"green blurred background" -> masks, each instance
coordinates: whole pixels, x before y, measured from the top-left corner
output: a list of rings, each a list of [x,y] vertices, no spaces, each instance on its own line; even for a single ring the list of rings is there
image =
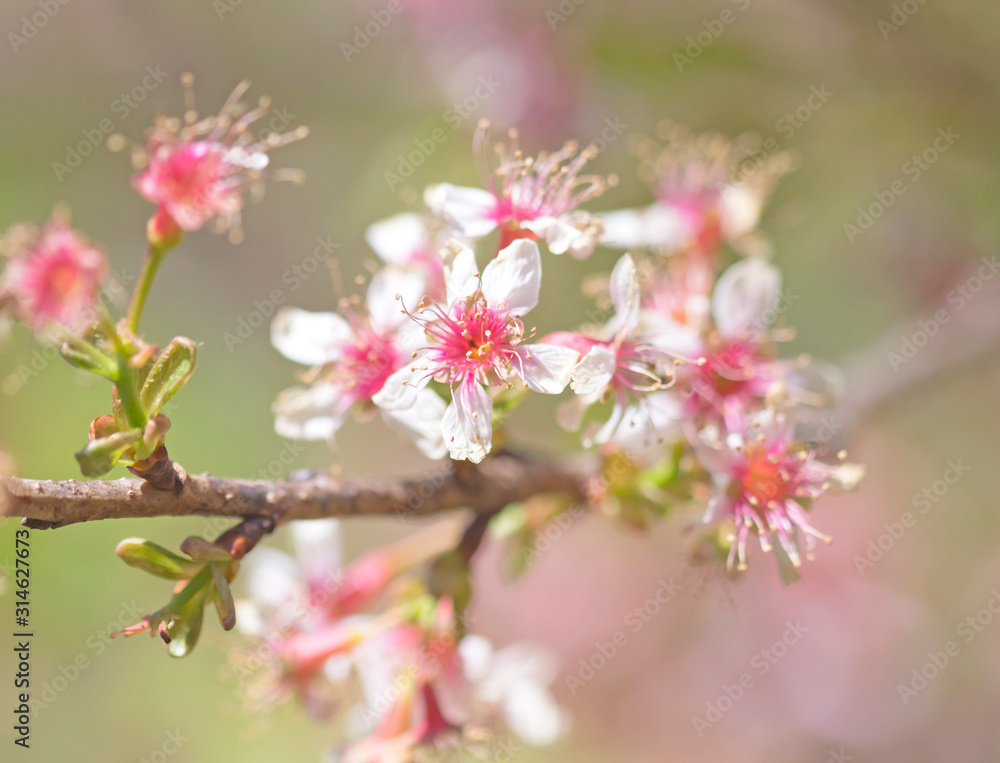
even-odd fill
[[[309,125],[310,138],[273,154],[275,165],[305,168],[306,186],[270,184],[264,201],[245,210],[246,242],[236,247],[207,232],[191,235],[167,261],[143,319],[151,341],[188,335],[202,343],[198,373],[171,410],[170,454],[192,471],[248,477],[279,463],[288,446],[273,433],[269,403],[293,378],[294,367],[270,348],[264,327],[230,350],[222,339],[277,287],[302,308],[332,308],[331,280],[320,270],[293,291],[281,277],[310,258],[318,237],[333,239],[348,284],[375,258],[362,241],[367,224],[409,207],[428,182],[478,183],[470,148],[476,119],[518,125],[531,150],[595,138],[610,118],[628,126],[595,161],[597,171],[618,173],[621,183],[591,208],[616,209],[649,201],[628,145],[664,118],[732,135],[751,129],[798,153],[800,169],[781,183],[764,221],[790,291],[801,296],[787,316],[799,332],[790,349],[837,361],[865,348],[893,325],[916,327],[966,267],[1000,247],[997,120],[1000,114],[996,3],[741,0],[737,2],[477,2],[404,0],[364,47],[347,56],[342,46],[388,5],[380,2],[69,2],[52,15],[38,2],[4,2],[0,18],[0,229],[22,220],[44,220],[59,200],[71,206],[74,224],[104,246],[124,280],[137,276],[150,206],[130,189],[128,160],[98,147],[67,175],[53,166],[106,118],[136,142],[156,114],[180,114],[179,74],[193,71],[200,110],[212,113],[241,78],[253,80],[252,97],[268,93],[291,127]],[[814,523],[837,537],[790,591],[780,588],[771,559],[755,554],[749,579],[730,590],[717,581],[694,587],[577,696],[555,685],[577,719],[574,737],[553,750],[522,754],[521,761],[824,760],[841,749],[857,760],[1000,760],[1000,729],[992,717],[1000,692],[1000,626],[987,627],[918,699],[903,707],[896,688],[1000,583],[994,474],[1000,418],[992,393],[1000,375],[994,352],[876,410],[852,436],[852,457],[869,463],[869,477],[858,495],[818,503]],[[100,522],[31,536],[35,681],[49,684],[82,653],[89,664],[34,722],[30,760],[125,761],[151,756],[175,729],[188,739],[170,760],[316,760],[330,737],[291,706],[277,713],[268,729],[241,714],[216,623],[192,657],[176,662],[144,637],[105,645],[101,634],[166,601],[164,585],[121,564],[111,553],[119,539],[138,534],[173,547],[186,535],[215,533],[202,519]],[[529,581],[505,587],[488,552],[481,564],[480,620],[499,643],[523,637],[549,644],[572,666],[682,564],[676,526],[640,537],[589,519],[549,550]],[[63,362],[46,362],[22,387],[9,381],[39,348],[20,328],[0,356],[0,438],[23,476],[70,479],[90,420],[108,409],[108,388],[81,379]],[[799,614],[815,623],[813,635],[702,738],[691,719]],[[387,475],[419,470],[427,464],[377,422],[348,425],[340,438],[344,474]],[[571,327],[588,309],[575,286],[586,272],[609,269],[616,255],[602,249],[586,264],[548,257],[536,323],[542,331]],[[863,578],[852,560],[958,457],[971,471]],[[552,423],[553,400],[532,401],[518,414],[517,440],[553,452],[571,443]],[[898,177],[907,191],[853,244],[843,228]],[[402,185],[390,188],[384,175],[437,127],[448,136]],[[914,183],[903,172],[903,164],[949,126],[961,137]],[[349,553],[404,531],[397,521],[350,524]],[[485,75],[501,84],[455,125],[454,110]],[[149,66],[169,75],[131,110],[119,98],[141,84]],[[312,443],[282,470],[330,466],[329,449]],[[821,86],[833,94],[789,135],[787,120]],[[1,707],[13,701],[11,653],[0,655]],[[0,560],[13,557],[15,522],[0,524]],[[0,633],[12,623],[10,588],[0,598]],[[40,12],[47,22],[28,40],[24,20]],[[963,340],[944,332],[939,347]],[[0,758],[15,759],[7,740]]]

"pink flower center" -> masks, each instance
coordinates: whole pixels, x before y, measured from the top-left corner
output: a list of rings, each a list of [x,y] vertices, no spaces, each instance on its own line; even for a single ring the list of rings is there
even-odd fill
[[[348,391],[358,400],[368,400],[381,390],[389,376],[402,365],[404,359],[398,344],[390,337],[378,333],[365,327],[357,332],[356,340],[343,347],[341,356],[334,373],[335,379],[343,390]]]
[[[722,239],[722,222],[717,193],[704,191],[699,193],[689,193],[681,194],[668,192],[664,196],[665,203],[677,211],[687,227],[691,230],[694,251],[704,254],[710,254],[717,248]]]
[[[165,157],[155,159],[151,170],[161,199],[176,204],[184,204],[197,207],[208,206],[211,198],[220,192],[219,183],[227,175],[227,165],[224,158],[226,150],[221,144],[204,141],[197,141],[184,144],[170,151]]]
[[[45,274],[45,292],[48,299],[59,302],[70,299],[85,286],[77,268],[72,263],[61,262],[52,266],[50,270]]]
[[[89,312],[96,298],[96,292],[106,270],[106,262],[102,254],[85,246],[71,231],[51,230],[46,232],[34,248],[17,261],[18,274],[10,285],[25,313],[25,320],[37,328],[53,321],[75,330],[81,322],[89,319]]]
[[[515,347],[523,340],[524,328],[520,320],[512,316],[504,308],[490,308],[480,296],[466,301],[456,301],[449,314],[436,305],[431,309],[436,319],[423,321],[425,329],[434,342],[429,348],[432,367],[427,370],[435,376],[440,376],[442,381],[459,381],[469,375],[485,383],[505,379],[507,366],[516,356]]]
[[[758,348],[753,343],[742,341],[735,341],[706,356],[704,364],[698,367],[699,379],[720,397],[726,397],[740,394],[746,391],[760,376],[757,366],[759,359]]]
[[[751,505],[763,508],[774,502],[780,505],[795,495],[794,478],[802,461],[789,458],[783,446],[777,445],[768,450],[759,442],[750,442],[746,448],[746,459],[737,470],[737,477],[744,496]]]

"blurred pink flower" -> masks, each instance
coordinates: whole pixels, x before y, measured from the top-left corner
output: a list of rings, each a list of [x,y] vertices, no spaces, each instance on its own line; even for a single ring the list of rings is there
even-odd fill
[[[249,81],[241,82],[229,97],[218,115],[198,120],[192,107],[191,84],[193,80],[188,74],[183,80],[189,100],[183,122],[170,118],[160,118],[149,134],[144,160],[146,165],[144,171],[133,179],[133,186],[143,197],[152,202],[184,231],[196,231],[215,218],[217,231],[229,230],[231,240],[238,241],[241,236],[239,224],[244,192],[259,184],[269,163],[268,151],[306,136],[309,132],[304,126],[285,134],[270,133],[255,140],[250,134],[249,126],[268,112],[269,100],[263,97],[256,108],[249,110],[239,100],[249,87]],[[301,172],[287,170],[272,174],[279,179],[301,180]]]
[[[593,146],[582,150],[573,142],[567,142],[561,150],[551,154],[541,153],[536,157],[525,157],[517,146],[517,131],[510,129],[510,147],[501,144],[491,147],[487,122],[481,122],[476,132],[474,146],[486,189],[457,187],[446,182],[426,188],[424,199],[429,208],[450,226],[456,235],[476,240],[499,228],[502,233],[498,249],[503,249],[519,238],[545,241],[553,254],[567,253],[582,260],[592,254],[602,230],[600,220],[577,208],[585,201],[600,195],[609,183],[605,178],[581,174],[584,164],[596,154]],[[494,152],[498,161],[494,167]]]
[[[11,231],[3,244],[8,258],[2,281],[2,291],[12,302],[17,316],[36,331],[58,324],[75,331],[92,319],[100,285],[109,272],[106,256],[58,219],[54,217],[43,230],[23,227]]]

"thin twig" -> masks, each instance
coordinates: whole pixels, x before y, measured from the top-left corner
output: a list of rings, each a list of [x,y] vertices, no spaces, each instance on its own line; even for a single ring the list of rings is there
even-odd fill
[[[558,492],[580,496],[580,476],[575,472],[550,462],[506,452],[490,458],[473,471],[439,467],[422,477],[403,479],[338,479],[322,472],[300,472],[283,481],[236,480],[203,475],[187,475],[177,466],[183,485],[178,493],[158,490],[138,479],[84,482],[72,481],[46,481],[9,477],[0,478],[0,516],[23,517],[25,525],[46,529],[99,519],[199,515],[230,516],[235,519],[261,516],[274,517],[277,522],[328,517],[365,516],[417,517],[458,508],[469,508],[480,513],[494,513],[506,505],[541,493]]]

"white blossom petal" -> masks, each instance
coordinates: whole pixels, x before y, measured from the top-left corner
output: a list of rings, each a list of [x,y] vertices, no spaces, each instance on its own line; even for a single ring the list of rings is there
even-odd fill
[[[591,396],[600,395],[611,382],[617,366],[617,356],[614,351],[604,345],[595,345],[575,366],[572,371],[572,379],[571,388],[577,395]]]
[[[402,213],[369,225],[365,233],[366,242],[384,262],[391,264],[405,265],[428,244],[428,233],[426,221],[423,216],[415,213]]]
[[[384,410],[399,410],[411,407],[417,400],[417,393],[429,383],[430,377],[426,368],[427,360],[423,355],[419,354],[389,376],[381,390],[373,396],[372,401],[380,408]]]
[[[550,252],[557,255],[569,253],[574,259],[585,259],[589,257],[598,243],[603,232],[603,220],[580,209],[568,214],[557,217],[546,216],[521,223],[521,227],[532,232],[545,242]]]
[[[317,584],[328,579],[330,575],[338,572],[342,565],[340,523],[336,517],[304,521],[294,521],[289,524],[295,555],[306,581]]]
[[[607,422],[599,428],[592,438],[592,443],[605,444],[611,440],[625,416],[628,409],[628,398],[623,392],[616,395],[611,415]]]
[[[737,262],[722,273],[715,287],[712,300],[712,315],[721,334],[728,339],[747,333],[760,333],[768,328],[774,316],[769,314],[777,309],[781,286],[780,272],[772,265],[760,258],[752,257]]]
[[[493,401],[483,387],[470,376],[455,387],[453,400],[446,409],[442,423],[442,433],[451,458],[458,460],[468,460],[478,464],[490,452],[492,443],[492,415]]]
[[[640,307],[640,291],[636,266],[630,254],[625,254],[617,263],[611,274],[609,286],[611,299],[616,311],[616,316],[621,331],[627,334],[631,333],[638,327]]]
[[[275,317],[271,325],[271,344],[288,359],[306,365],[320,365],[339,358],[341,345],[352,337],[353,331],[345,319],[334,313],[315,313],[295,308],[282,308]]]
[[[482,189],[463,187],[457,187],[447,183],[427,187],[424,194],[424,200],[430,210],[445,221],[457,235],[469,238],[477,238],[490,234],[497,226],[493,213],[496,207],[496,199],[492,193]]]
[[[759,222],[763,203],[763,196],[758,192],[754,192],[750,187],[729,185],[723,188],[720,198],[721,206],[721,221],[724,235],[729,240],[733,240],[756,230]]]
[[[383,410],[382,415],[388,425],[414,443],[424,455],[433,460],[444,458],[448,452],[442,433],[442,424],[446,407],[445,401],[437,394],[429,389],[422,389],[417,391],[415,403],[407,408],[396,410]]]
[[[378,332],[388,332],[410,320],[403,310],[404,305],[407,309],[413,309],[427,291],[427,280],[424,274],[419,271],[397,266],[387,266],[374,275],[367,292],[366,303],[372,326]],[[396,299],[397,293],[401,299]]]
[[[518,239],[501,251],[496,258],[487,265],[482,274],[482,291],[489,307],[494,308],[504,304],[512,315],[523,316],[537,305],[541,280],[541,260],[537,243],[527,239]]]
[[[494,651],[492,644],[487,638],[476,634],[468,634],[463,638],[458,647],[462,662],[463,673],[470,682],[477,683],[485,679],[492,668]]]
[[[693,358],[701,355],[704,351],[704,340],[696,327],[678,322],[668,315],[650,310],[643,310],[640,314],[639,329],[644,341],[670,353],[685,357]]]
[[[233,146],[226,153],[223,160],[225,163],[232,164],[248,169],[259,171],[265,169],[269,163],[269,157],[267,153],[263,151],[250,151],[242,146]]]
[[[593,395],[587,396],[575,395],[566,401],[558,405],[556,409],[556,421],[559,426],[566,431],[571,432],[577,431],[581,426],[585,415],[590,406],[598,401]]]
[[[516,351],[520,359],[520,363],[513,366],[527,387],[533,391],[545,394],[557,394],[563,391],[569,383],[579,356],[577,350],[553,344],[538,343],[533,345],[517,347]]]
[[[243,564],[241,577],[244,581],[249,595],[254,602],[267,608],[276,609],[301,597],[304,591],[299,576],[299,565],[288,555],[276,549],[261,545]]]
[[[628,407],[612,439],[622,447],[632,459],[645,455],[651,451],[661,455],[663,451],[663,442],[676,440],[680,434],[681,405],[676,395],[668,391],[651,393]]]
[[[329,384],[318,384],[308,387],[295,387],[282,391],[273,405],[275,416],[275,431],[282,437],[305,440],[331,440],[345,420],[353,400],[345,396],[336,386]]]
[[[655,204],[647,208],[635,210],[623,210],[600,213],[604,231],[599,242],[608,246],[621,248],[642,247],[661,247],[668,250],[678,248],[684,241],[688,231],[675,211],[662,204]]]
[[[473,251],[468,245],[455,239],[449,239],[445,254],[446,301],[449,307],[458,300],[467,298],[474,294],[479,287],[478,268]]]
[[[523,682],[513,687],[506,697],[503,705],[505,718],[512,731],[519,737],[530,744],[537,746],[544,746],[552,744],[565,734],[569,726],[569,720],[566,711],[559,707],[547,689],[535,683]]]
[[[264,637],[268,635],[266,622],[261,611],[254,602],[246,599],[239,599],[235,601],[236,623],[238,631],[246,635],[258,637]]]

